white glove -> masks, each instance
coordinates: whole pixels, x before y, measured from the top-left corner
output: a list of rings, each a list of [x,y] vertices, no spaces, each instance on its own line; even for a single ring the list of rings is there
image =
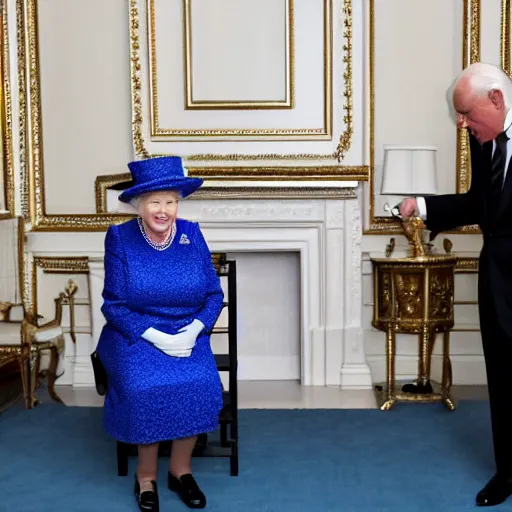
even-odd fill
[[[181,329],[174,335],[170,335],[153,328],[149,328],[143,333],[142,337],[153,344],[168,355],[176,357],[189,357],[199,334],[204,328],[204,324],[197,319]]]

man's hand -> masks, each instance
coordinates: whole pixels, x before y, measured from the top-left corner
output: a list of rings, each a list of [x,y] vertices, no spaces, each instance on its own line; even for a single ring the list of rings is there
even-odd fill
[[[408,218],[414,215],[418,215],[419,214],[417,202],[415,198],[406,198],[400,203],[399,208],[400,215],[405,218]]]

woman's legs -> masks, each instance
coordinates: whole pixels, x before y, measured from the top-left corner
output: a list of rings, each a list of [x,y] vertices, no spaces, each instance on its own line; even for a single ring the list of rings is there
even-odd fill
[[[156,481],[157,479],[158,453],[159,443],[153,443],[155,444],[143,445],[138,445],[138,461],[137,476],[139,483],[141,492],[153,490],[151,481]]]
[[[197,436],[187,438],[177,439],[172,442],[171,456],[169,463],[169,472],[175,477],[179,479],[182,475],[191,473],[191,463],[192,453],[196,444]]]

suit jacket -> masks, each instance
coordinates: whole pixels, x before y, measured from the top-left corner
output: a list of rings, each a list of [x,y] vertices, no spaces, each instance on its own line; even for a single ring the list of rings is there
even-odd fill
[[[512,171],[510,163],[508,169],[499,204],[493,213],[489,207],[489,196],[491,174],[492,142],[480,145],[474,137],[470,136],[471,171],[472,175],[470,188],[467,193],[425,197],[427,212],[426,227],[432,232],[431,240],[441,232],[455,229],[462,226],[478,224],[483,234],[484,242],[479,261],[479,302],[482,307],[482,301],[490,302],[492,298],[502,326],[508,335],[512,336]]]

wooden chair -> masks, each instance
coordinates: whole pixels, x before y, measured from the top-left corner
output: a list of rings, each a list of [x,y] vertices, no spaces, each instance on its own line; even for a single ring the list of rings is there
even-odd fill
[[[205,433],[200,435],[193,454],[196,457],[218,457],[230,459],[230,474],[238,477],[239,470],[238,447],[238,391],[237,370],[238,366],[237,353],[237,305],[236,282],[236,261],[227,261],[225,253],[212,254],[213,263],[220,278],[227,278],[227,290],[228,300],[223,303],[223,308],[228,308],[228,327],[214,327],[210,336],[228,334],[228,353],[215,355],[218,372],[228,372],[229,380],[229,390],[223,390],[223,398],[224,406],[219,415],[220,435],[220,442],[212,442]],[[118,476],[128,476],[128,457],[137,455],[137,446],[117,441],[117,456]],[[170,456],[172,441],[160,443],[159,450],[159,456]]]
[[[41,374],[41,355],[47,350],[50,354],[50,361],[47,373],[49,394],[56,401],[62,403],[54,388],[59,357],[64,349],[64,333],[61,325],[63,305],[68,304],[72,310],[71,317],[74,318],[74,295],[77,290],[76,284],[70,282],[65,291],[55,299],[56,315],[52,321],[39,325],[39,320],[34,313],[28,311],[24,306],[23,287],[24,279],[25,235],[23,218],[0,219],[0,229],[3,245],[0,254],[0,265],[4,272],[0,277],[2,282],[0,309],[0,370],[15,361],[19,364],[22,382],[25,407],[29,409],[37,405],[38,401],[35,396]],[[75,340],[74,326],[71,325],[71,338]],[[12,312],[19,311],[18,319],[13,317]]]
[[[64,292],[61,292],[58,297],[54,299],[55,305],[55,316],[53,320],[39,325],[39,318],[29,321],[28,317],[25,321],[25,338],[30,345],[32,351],[36,354],[35,358],[34,379],[35,377],[34,389],[38,389],[41,377],[46,377],[48,385],[48,392],[52,399],[58,403],[62,403],[62,401],[55,391],[55,382],[58,377],[57,372],[59,360],[65,349],[65,344],[64,331],[62,325],[62,320],[63,306],[68,306],[70,309],[70,326],[69,333],[73,343],[76,343],[76,337],[74,329],[74,300],[78,287],[74,281],[69,280]],[[49,366],[47,370],[41,372],[41,355],[48,350],[50,357]]]

